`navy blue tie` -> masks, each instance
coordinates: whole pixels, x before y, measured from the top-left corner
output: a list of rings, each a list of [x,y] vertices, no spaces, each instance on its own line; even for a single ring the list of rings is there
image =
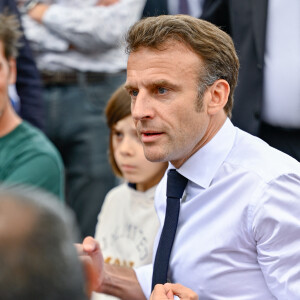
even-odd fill
[[[167,276],[170,256],[176,232],[180,208],[180,199],[181,199],[188,180],[174,169],[170,169],[168,172],[167,185],[167,202],[166,213],[163,227],[155,258],[153,270],[152,285],[152,290],[156,284],[163,284],[167,282]]]
[[[188,0],[180,0],[179,3],[179,13],[182,14],[189,14]]]

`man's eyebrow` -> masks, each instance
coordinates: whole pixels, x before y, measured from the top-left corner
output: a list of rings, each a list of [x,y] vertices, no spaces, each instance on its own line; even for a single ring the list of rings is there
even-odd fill
[[[160,80],[156,80],[153,82],[151,84],[152,87],[156,87],[160,86],[163,87],[167,87],[175,89],[176,87],[177,86],[169,81],[162,79]]]
[[[148,87],[154,88],[159,86],[164,87],[164,86],[167,87],[175,89],[177,87],[176,84],[171,83],[171,82],[164,79],[158,80],[156,80],[148,84]],[[138,88],[129,83],[125,83],[124,87],[127,91],[136,89]]]
[[[134,86],[133,88],[133,85],[126,83],[125,82],[124,88],[128,91],[135,88]]]

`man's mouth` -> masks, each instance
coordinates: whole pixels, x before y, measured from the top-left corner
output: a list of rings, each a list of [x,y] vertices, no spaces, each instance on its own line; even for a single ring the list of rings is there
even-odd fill
[[[154,135],[158,135],[162,133],[159,132],[146,132],[141,134],[148,136]]]
[[[154,142],[157,138],[163,134],[163,132],[146,131],[142,131],[141,134],[141,138],[142,142]]]

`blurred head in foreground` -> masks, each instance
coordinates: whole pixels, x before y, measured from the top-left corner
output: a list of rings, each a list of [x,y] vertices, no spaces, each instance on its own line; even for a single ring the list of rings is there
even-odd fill
[[[2,300],[29,300],[36,299],[43,300],[47,299],[52,300],[79,300],[88,299],[84,277],[84,273],[75,248],[73,242],[77,235],[77,231],[72,213],[61,204],[53,200],[51,195],[38,191],[34,191],[21,187],[16,188],[0,187],[0,291]]]

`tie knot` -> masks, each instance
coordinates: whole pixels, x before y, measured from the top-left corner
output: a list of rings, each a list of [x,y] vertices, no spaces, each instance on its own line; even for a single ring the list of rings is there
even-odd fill
[[[182,196],[188,180],[174,169],[170,169],[168,172],[167,185],[167,197],[172,198],[176,198],[180,199]]]

